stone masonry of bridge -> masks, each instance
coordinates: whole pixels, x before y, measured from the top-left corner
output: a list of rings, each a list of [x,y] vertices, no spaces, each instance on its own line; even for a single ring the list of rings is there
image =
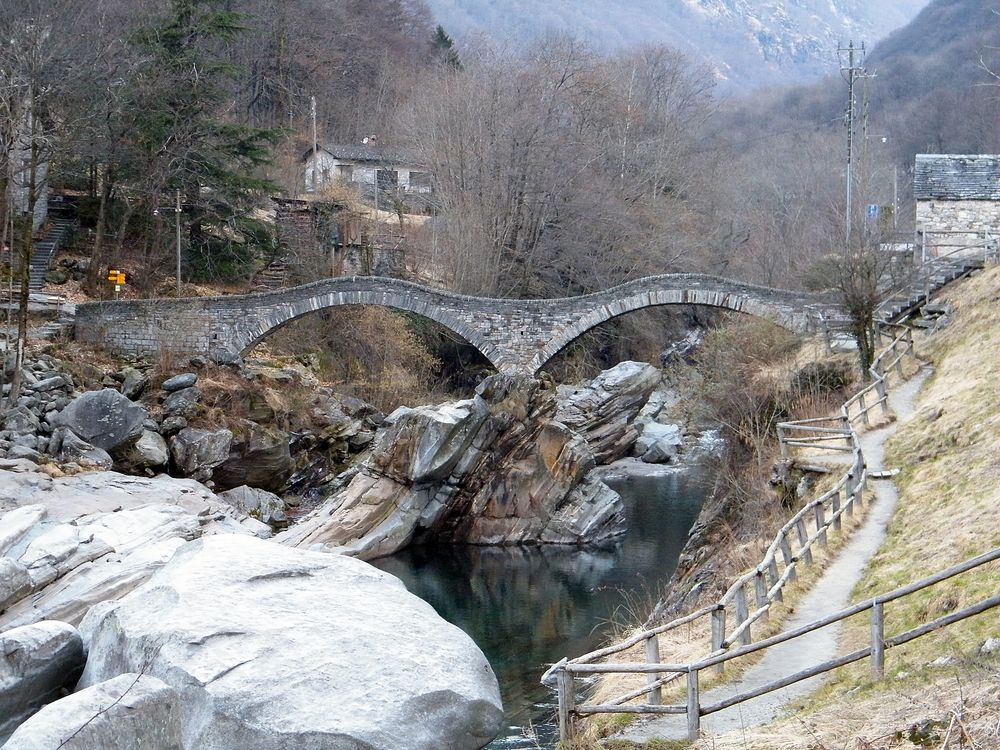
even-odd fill
[[[244,354],[274,330],[311,312],[343,305],[377,305],[415,313],[440,323],[476,347],[499,371],[536,373],[544,364],[574,339],[601,323],[634,310],[663,305],[706,305],[759,316],[798,333],[816,329],[823,318],[837,315],[828,298],[810,294],[760,287],[711,276],[688,274],[671,274],[638,279],[598,293],[558,299],[495,299],[466,296],[395,279],[375,277],[339,277],[265,293],[213,297],[95,302],[77,306],[76,339],[130,354],[157,355],[164,351],[218,357],[220,353]]]

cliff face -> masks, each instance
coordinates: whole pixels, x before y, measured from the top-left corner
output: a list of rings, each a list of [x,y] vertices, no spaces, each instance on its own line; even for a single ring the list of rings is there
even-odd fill
[[[912,20],[927,2],[923,0],[794,0],[779,3],[747,0],[619,0],[608,2],[543,3],[538,0],[514,0],[500,4],[478,0],[456,3],[445,0],[429,0],[428,4],[439,21],[462,42],[467,37],[495,35],[502,28],[505,42],[528,42],[549,28],[564,31],[583,39],[598,49],[613,50],[640,44],[663,44],[687,53],[692,60],[707,64],[727,91],[741,91],[766,85],[803,82],[837,72],[836,47],[849,40],[874,42]]]
[[[658,372],[649,365],[623,363],[597,387],[581,387],[567,398],[578,401],[572,411],[587,429],[580,435],[555,417],[568,409],[542,381],[524,376],[495,375],[482,383],[474,398],[437,406],[398,410],[386,420],[390,424],[378,437],[371,455],[348,485],[294,527],[279,535],[279,541],[295,546],[331,548],[367,559],[389,554],[414,541],[435,540],[479,544],[555,543],[582,544],[609,538],[624,531],[624,510],[619,496],[600,481],[586,476],[598,461],[584,434],[599,433],[603,444],[628,446],[636,437],[630,424],[658,381]],[[614,425],[601,420],[600,414],[608,414]],[[623,408],[604,409],[609,401]]]

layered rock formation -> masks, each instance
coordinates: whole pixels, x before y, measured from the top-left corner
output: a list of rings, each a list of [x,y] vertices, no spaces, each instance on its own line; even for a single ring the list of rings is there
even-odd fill
[[[598,480],[585,477],[598,461],[592,443],[602,461],[616,458],[627,451],[637,436],[630,423],[660,378],[655,368],[637,363],[625,363],[605,373],[592,384],[565,391],[563,403],[541,381],[525,376],[496,375],[483,382],[472,399],[437,406],[398,410],[387,418],[389,426],[380,433],[369,457],[346,488],[277,539],[289,545],[341,551],[368,559],[389,554],[412,542],[429,539],[480,544],[552,543],[573,544],[596,542],[624,531],[624,510],[619,496]],[[579,432],[566,425],[561,419],[573,421]]]
[[[265,525],[233,509],[194,480],[132,477],[111,472],[96,472],[54,479],[36,470],[0,472],[0,630],[50,619],[77,624],[92,604],[119,596],[142,583],[186,542],[206,534],[223,533],[243,534],[269,532]]]

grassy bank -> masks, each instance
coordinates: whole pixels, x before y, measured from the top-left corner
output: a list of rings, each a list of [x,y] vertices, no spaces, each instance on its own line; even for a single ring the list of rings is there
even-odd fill
[[[918,348],[930,361],[934,370],[919,396],[916,417],[902,424],[888,445],[886,465],[901,469],[896,481],[901,496],[886,541],[853,594],[857,602],[919,579],[1000,544],[1000,284],[1000,269],[993,268],[955,286],[945,297],[956,309],[951,326],[918,342]],[[859,749],[929,747],[999,748],[1000,744],[1000,654],[980,655],[979,646],[989,637],[1000,637],[1000,612],[994,609],[887,652],[885,681],[872,682],[866,661],[835,672],[825,687],[785,719],[740,734],[703,740],[697,746],[720,748]],[[1000,564],[993,563],[886,606],[886,634],[895,634],[980,600],[1000,591]],[[856,617],[845,626],[841,651],[863,648],[871,642],[867,617]]]

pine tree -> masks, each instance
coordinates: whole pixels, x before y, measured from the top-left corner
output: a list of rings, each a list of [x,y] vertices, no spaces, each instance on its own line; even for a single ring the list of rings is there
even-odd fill
[[[461,69],[462,65],[457,51],[454,47],[454,41],[441,25],[437,25],[432,41],[435,52],[439,59],[445,64],[455,69]]]
[[[220,115],[228,100],[227,87],[240,70],[223,59],[224,45],[247,31],[245,15],[220,8],[217,0],[173,0],[169,15],[139,34],[137,42],[149,55],[148,85],[142,95],[141,116],[137,123],[137,140],[150,162],[154,193],[162,196],[178,189],[183,193],[189,240],[188,259],[191,270],[198,276],[229,275],[250,261],[255,245],[269,243],[269,236],[262,224],[250,216],[261,195],[277,188],[269,181],[258,176],[261,168],[270,162],[270,151],[282,131],[228,122]]]

